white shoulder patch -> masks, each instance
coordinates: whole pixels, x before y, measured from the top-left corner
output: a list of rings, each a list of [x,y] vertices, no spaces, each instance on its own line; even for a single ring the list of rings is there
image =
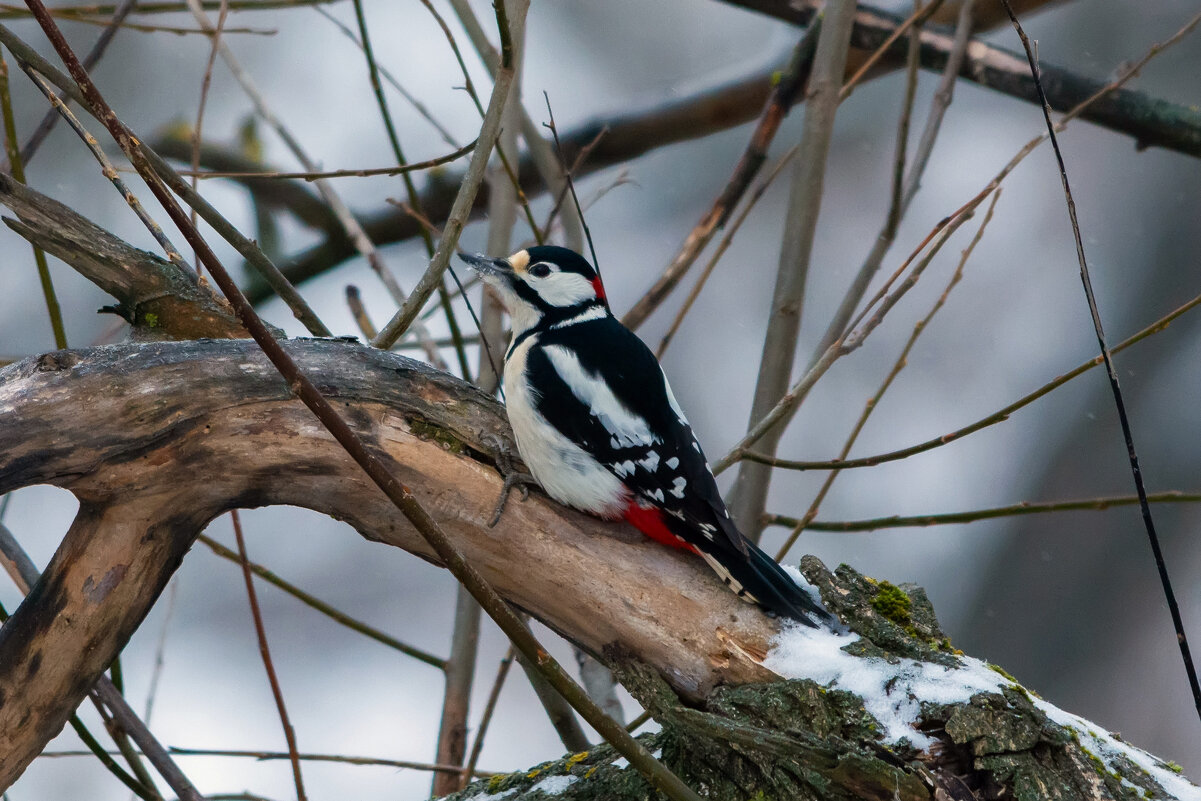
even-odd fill
[[[561,329],[576,324],[604,318],[608,313],[604,307],[598,305],[587,309],[575,316],[552,325],[551,329]]]
[[[571,349],[561,345],[547,345],[542,349],[552,365],[572,392],[591,412],[611,435],[611,443],[616,447],[650,446],[659,440],[652,433],[646,420],[628,409],[617,399],[608,385],[602,380],[584,369],[579,359]]]

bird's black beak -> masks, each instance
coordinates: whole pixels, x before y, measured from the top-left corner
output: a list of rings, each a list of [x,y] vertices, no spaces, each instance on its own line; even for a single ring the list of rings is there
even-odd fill
[[[495,258],[479,254],[471,254],[460,252],[458,257],[470,267],[485,277],[489,276],[510,277],[513,273],[513,269],[508,260],[501,258]]]

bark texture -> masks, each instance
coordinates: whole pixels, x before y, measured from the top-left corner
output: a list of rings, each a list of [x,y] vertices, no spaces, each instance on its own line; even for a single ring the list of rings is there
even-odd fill
[[[0,174],[0,202],[16,213],[19,219],[4,218],[5,224],[29,241],[62,260],[116,299],[116,305],[102,309],[117,314],[153,339],[191,339],[201,337],[241,338],[248,336],[228,304],[189,269],[132,246],[78,214],[68,207],[15,181],[11,176]]]
[[[1097,732],[1100,728],[1054,711],[1008,677],[995,688],[949,703],[912,695],[897,702],[920,705],[919,728],[936,742],[926,751],[886,742],[863,697],[805,679],[784,681],[763,665],[778,624],[735,598],[699,560],[649,542],[624,524],[608,524],[565,509],[536,494],[523,504],[513,500],[497,528],[486,527],[501,481],[495,467],[500,448],[516,452],[502,407],[486,394],[425,364],[340,339],[292,341],[287,350],[502,595],[616,669],[623,684],[655,715],[663,730],[646,738],[676,773],[712,799],[954,799],[1201,799],[1201,791],[1152,758]],[[114,296],[139,338],[218,338],[133,344],[45,354],[0,369],[0,494],[40,482],[65,487],[80,500],[80,512],[40,580],[0,632],[0,789],[7,788],[54,735],[132,635],[205,524],[228,509],[280,504],[303,506],[347,522],[365,537],[436,562],[425,542],[314,419],[254,344],[247,341],[226,305],[184,268],[131,247],[63,206],[0,177],[0,200],[19,214],[9,225],[63,259]],[[825,601],[860,637],[842,651],[866,664],[954,667],[959,662],[919,588],[888,588],[843,567],[833,574],[811,558],[802,567]],[[467,789],[459,798],[656,798],[636,772],[621,769],[607,745]]]
[[[290,342],[289,351],[418,496],[472,562],[507,598],[608,663],[663,727],[649,743],[694,788],[713,799],[1070,799],[1201,798],[1201,790],[1183,782],[1169,792],[1141,768],[1091,747],[1093,726],[1060,726],[1015,682],[955,703],[922,702],[919,726],[938,743],[926,751],[886,743],[863,698],[807,680],[782,681],[762,664],[778,625],[729,593],[705,566],[681,553],[649,543],[629,528],[581,516],[537,496],[512,504],[496,529],[485,525],[501,482],[492,461],[509,434],[500,405],[465,383],[416,362],[342,340]],[[252,343],[235,339],[134,344],[60,352],[26,360],[0,370],[0,493],[40,482],[66,487],[82,501],[79,514],[41,580],[0,633],[0,786],[8,786],[51,738],[139,624],[204,524],[227,509],[284,503],[311,508],[348,522],[364,536],[433,560],[426,544],[296,400]],[[808,558],[803,569],[829,606],[861,637],[846,653],[880,664],[904,661],[953,666],[959,657],[938,627],[929,603],[918,587],[890,588],[841,567],[835,574]],[[467,789],[461,799],[486,793],[512,799],[541,797],[555,788],[569,798],[652,798],[655,794],[604,747]]]
[[[1053,722],[1029,691],[1010,679],[998,693],[980,693],[958,704],[921,703],[920,729],[937,741],[927,752],[885,743],[878,722],[864,709],[862,697],[804,679],[716,687],[701,704],[682,702],[654,668],[613,650],[610,657],[624,685],[651,711],[663,730],[641,738],[682,779],[707,798],[722,801],[793,799],[801,801],[1028,801],[1104,799],[1128,800],[1201,797],[1201,788],[1185,783],[1164,787],[1133,762],[1105,754],[1095,746],[1088,729]],[[802,561],[802,572],[821,592],[825,603],[861,636],[852,648],[862,657],[900,663],[906,659],[951,666],[960,658],[941,631],[925,593],[913,584],[898,588],[866,578],[844,565],[832,573],[811,556]],[[456,801],[478,800],[533,801],[553,796],[564,800],[649,801],[658,797],[636,772],[625,767],[611,748],[603,746],[521,771],[480,781],[450,798]]]
[[[253,343],[233,339],[135,344],[54,353],[12,364],[0,373],[0,493],[41,482],[70,489],[81,500],[80,514],[34,591],[0,632],[0,787],[9,785],[56,732],[145,615],[198,532],[213,518],[229,509],[284,504],[306,507],[348,522],[364,536],[434,561],[431,549],[298,401]],[[735,598],[699,561],[645,541],[631,528],[587,518],[535,494],[526,502],[512,501],[498,527],[486,526],[502,481],[493,465],[497,440],[514,449],[502,406],[473,387],[418,362],[344,341],[314,340],[289,343],[290,353],[365,439],[372,443],[477,568],[506,598],[595,655],[615,646],[663,669],[675,691],[697,700],[719,683],[743,683],[771,677],[756,661],[776,629],[773,621]]]

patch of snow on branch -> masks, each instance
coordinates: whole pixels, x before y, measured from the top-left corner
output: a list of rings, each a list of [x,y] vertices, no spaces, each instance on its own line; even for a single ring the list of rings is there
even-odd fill
[[[530,788],[530,793],[540,791],[548,796],[552,796],[561,794],[572,784],[578,780],[578,777],[573,775],[556,775],[545,778],[537,784]]]
[[[1165,766],[1159,759],[1144,751],[1121,741],[1088,720],[1067,712],[1038,698],[1033,698],[1035,705],[1057,724],[1076,732],[1081,746],[1089,753],[1101,759],[1109,769],[1121,772],[1121,765],[1115,765],[1118,759],[1123,757],[1144,771],[1172,797],[1192,801],[1201,801],[1201,788]]]
[[[795,567],[790,565],[782,564],[780,566],[799,587],[803,589],[818,606],[825,609],[820,593],[816,586],[809,582],[805,576]]]
[[[965,667],[958,669],[902,658],[894,664],[881,659],[859,657],[845,652],[842,648],[859,640],[857,634],[832,632],[824,628],[816,629],[796,624],[786,624],[774,640],[764,666],[785,678],[810,679],[824,686],[848,691],[862,698],[865,708],[880,723],[886,741],[894,744],[904,740],[921,749],[929,748],[936,741],[912,727],[920,715],[922,701],[943,704],[964,702],[979,692],[997,692],[1009,682],[977,660],[968,659]]]
[[[959,667],[954,668],[900,657],[893,664],[883,659],[854,656],[841,649],[861,639],[858,635],[786,622],[773,640],[764,666],[786,679],[810,679],[825,687],[848,691],[861,698],[867,711],[880,723],[886,743],[897,744],[906,739],[916,748],[927,749],[936,741],[915,728],[923,702],[937,705],[966,703],[975,693],[1000,693],[1004,687],[1019,687],[977,658],[958,657]],[[1165,791],[1181,801],[1201,801],[1201,788],[1166,767],[1152,755],[1119,741],[1086,720],[1033,697],[1033,702],[1054,722],[1077,732],[1082,747],[1102,760],[1108,769],[1121,774],[1124,768],[1118,761],[1122,756],[1146,772]]]
[[[470,796],[464,801],[502,801],[516,793],[518,789],[514,788],[496,794],[488,793],[482,793]]]

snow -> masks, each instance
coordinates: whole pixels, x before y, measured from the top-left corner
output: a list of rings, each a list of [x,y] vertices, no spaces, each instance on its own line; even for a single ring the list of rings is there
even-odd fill
[[[496,794],[484,793],[472,795],[464,801],[501,801],[515,794],[518,790],[514,788]]]
[[[548,796],[558,795],[565,791],[569,786],[578,780],[578,777],[573,775],[557,775],[547,777],[531,788],[530,792],[540,791]]]
[[[1124,757],[1144,771],[1173,798],[1201,801],[1201,788],[1166,767],[1157,758],[1146,752],[1123,742],[1098,727],[1090,721],[1060,709],[1040,699],[1034,699],[1034,703],[1054,722],[1077,733],[1081,747],[1111,767],[1119,757]]]
[[[942,704],[966,703],[975,693],[1000,693],[1003,688],[1018,686],[978,659],[959,656],[957,668],[898,657],[891,662],[882,659],[855,656],[842,650],[861,638],[848,631],[832,631],[786,622],[772,642],[764,666],[786,679],[811,679],[823,686],[851,692],[863,700],[865,709],[879,722],[885,741],[894,745],[906,740],[916,748],[927,749],[936,741],[913,727],[921,713],[921,703]],[[1077,731],[1082,746],[1120,774],[1122,770],[1116,760],[1123,756],[1147,772],[1154,781],[1175,798],[1201,801],[1201,789],[1162,765],[1156,758],[1103,732],[1095,725],[1039,699],[1032,700],[1053,722]],[[809,587],[802,579],[797,583]]]
[[[780,566],[793,580],[796,584],[804,590],[817,605],[824,607],[820,594],[817,588],[806,579],[799,569],[791,565],[781,564]]]

